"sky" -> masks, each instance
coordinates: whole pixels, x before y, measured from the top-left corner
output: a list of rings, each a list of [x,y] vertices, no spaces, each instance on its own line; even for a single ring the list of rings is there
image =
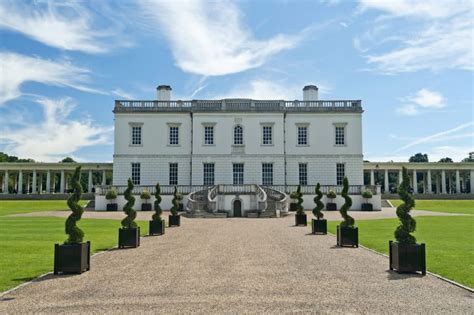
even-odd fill
[[[319,87],[319,97],[324,100],[361,99],[363,107],[363,159],[373,161],[405,161],[417,152],[427,153],[431,162],[447,156],[458,162],[474,150],[474,3],[470,0],[410,0],[218,1],[161,1],[157,0],[95,1],[0,0],[0,151],[23,158],[56,162],[69,155],[78,161],[113,161],[113,106],[116,99],[155,99],[157,84],[172,85],[172,99],[216,99],[236,97],[260,99],[302,99],[302,87],[312,83]]]

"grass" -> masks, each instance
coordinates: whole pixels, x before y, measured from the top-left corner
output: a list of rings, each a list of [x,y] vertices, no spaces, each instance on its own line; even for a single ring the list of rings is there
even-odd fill
[[[0,216],[23,213],[37,212],[44,211],[50,211],[69,210],[65,200],[2,200],[0,203]],[[83,200],[79,203],[83,206],[87,205],[87,200]]]
[[[428,270],[465,285],[474,288],[474,248],[472,244],[474,243],[474,217],[468,216],[455,216],[451,217],[417,217],[417,230],[415,234],[418,243],[426,243],[426,250],[427,268]],[[399,224],[399,219],[383,219],[379,220],[373,220],[357,221],[355,225],[359,227],[359,243],[384,254],[388,254],[388,240],[394,240],[393,232]],[[340,222],[330,221],[328,224],[328,230],[332,233],[336,233],[336,225]]]
[[[32,279],[42,274],[53,270],[54,244],[63,242],[67,237],[64,232],[65,219],[49,217],[8,217],[2,216],[0,222],[0,293],[21,283]],[[86,233],[84,241],[91,240],[92,252],[102,251],[117,246],[119,220],[99,219],[82,219],[78,224]],[[142,236],[147,232],[146,221],[136,221],[141,227]]]
[[[424,210],[436,212],[458,213],[469,214],[474,214],[474,200],[415,200],[416,205],[415,208],[420,210]],[[400,200],[390,200],[391,203],[396,207],[403,202]]]

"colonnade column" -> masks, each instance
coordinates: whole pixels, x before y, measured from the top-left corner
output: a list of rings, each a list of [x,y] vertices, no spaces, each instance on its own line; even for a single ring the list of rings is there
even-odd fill
[[[46,176],[46,192],[47,194],[51,193],[51,174],[50,170],[48,170]]]
[[[426,192],[430,194],[432,193],[432,185],[431,170],[428,170],[427,173],[427,188]]]
[[[102,172],[102,185],[105,186],[106,184],[106,172],[104,169]]]
[[[399,185],[402,183],[403,179],[402,169],[400,169],[398,175],[398,181]]]
[[[415,168],[413,171],[413,194],[417,194],[418,193],[417,186],[417,173]]]
[[[91,193],[92,191],[92,170],[89,170],[88,175],[88,192]]]
[[[384,187],[385,185],[384,192],[385,194],[389,193],[389,185],[388,170],[386,169],[384,173]]]
[[[37,193],[37,175],[36,170],[33,171],[32,188],[32,193]]]
[[[3,176],[3,192],[4,194],[8,194],[8,186],[9,178],[8,171],[5,171],[5,174]],[[471,172],[471,184],[472,182],[472,170]],[[472,183],[471,186],[472,187]],[[470,189],[472,190],[472,188]]]
[[[459,170],[456,170],[456,193],[461,193],[460,177],[460,173]]]
[[[23,192],[23,174],[22,170],[19,170],[18,177],[18,187],[17,194],[22,194]]]
[[[64,193],[65,183],[65,177],[64,170],[61,170],[60,185],[60,193]]]
[[[441,173],[441,184],[442,194],[446,194],[447,193],[446,188],[446,175],[445,170],[442,170]]]
[[[374,170],[370,170],[370,185],[373,186],[375,185],[374,174]]]
[[[474,193],[474,170],[470,170],[470,192],[471,194]]]

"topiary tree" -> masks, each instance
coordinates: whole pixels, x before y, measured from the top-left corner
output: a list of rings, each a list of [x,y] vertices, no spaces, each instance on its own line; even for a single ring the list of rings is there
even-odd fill
[[[368,202],[368,199],[372,198],[373,196],[372,192],[370,190],[366,190],[362,192],[362,197],[367,200],[365,201]]]
[[[84,233],[77,225],[77,223],[81,218],[84,211],[82,207],[78,203],[81,197],[83,189],[80,183],[81,168],[79,165],[75,170],[71,182],[73,192],[67,201],[67,206],[71,209],[72,213],[67,219],[65,223],[65,233],[68,234],[68,238],[65,242],[65,244],[78,244],[83,242]]]
[[[152,215],[152,220],[155,221],[161,221],[162,208],[161,208],[160,204],[162,200],[161,196],[160,195],[161,191],[160,184],[158,183],[156,184],[155,199],[154,206],[155,214]]]
[[[304,214],[304,209],[302,205],[303,201],[301,190],[301,185],[298,185],[298,187],[295,193],[295,198],[297,201],[297,215],[301,215]]]
[[[333,190],[329,190],[327,194],[327,197],[330,199],[334,199],[338,196],[336,194]]]
[[[320,185],[318,182],[315,189],[315,193],[316,195],[313,200],[316,205],[316,207],[314,207],[312,211],[314,216],[319,220],[323,218],[324,216],[322,212],[320,211],[324,208],[324,204],[321,201],[321,200],[323,196],[322,192],[320,190]]]
[[[178,193],[176,186],[174,186],[174,189],[172,203],[173,205],[170,211],[174,217],[175,216],[178,214],[179,205],[179,201],[182,200],[182,195]]]
[[[140,197],[141,199],[146,200],[147,204],[148,202],[148,201],[151,197],[151,195],[149,191],[148,190],[144,190],[141,194]]]
[[[352,200],[348,195],[349,184],[348,181],[347,177],[344,177],[343,184],[343,189],[341,195],[344,198],[345,202],[340,209],[340,213],[343,218],[343,222],[342,220],[341,225],[343,227],[353,227],[355,222],[355,221],[351,216],[347,214],[347,212],[350,208],[352,205]]]
[[[401,223],[395,231],[394,235],[397,241],[397,242],[405,244],[416,244],[416,239],[412,234],[416,229],[416,221],[412,218],[410,214],[410,210],[415,206],[415,201],[410,192],[409,179],[407,169],[403,166],[402,175],[402,182],[398,189],[398,193],[400,197],[404,203],[403,203],[397,207],[396,213],[399,218]]]
[[[132,191],[134,187],[132,180],[129,177],[127,188],[124,193],[124,196],[127,201],[123,209],[127,216],[121,222],[122,227],[126,229],[136,228],[137,226],[136,222],[134,222],[135,219],[137,215],[135,210],[133,208],[135,201],[135,199],[132,194]]]
[[[108,200],[115,200],[117,197],[117,192],[113,189],[109,189],[106,193],[106,194],[105,198]]]

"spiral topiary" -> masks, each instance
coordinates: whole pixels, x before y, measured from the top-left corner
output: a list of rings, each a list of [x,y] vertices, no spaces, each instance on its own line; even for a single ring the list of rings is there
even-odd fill
[[[71,182],[73,192],[67,201],[67,206],[71,209],[72,213],[67,219],[65,223],[65,233],[68,234],[68,238],[65,242],[65,244],[78,244],[83,242],[84,233],[77,225],[77,223],[81,218],[84,211],[82,207],[78,203],[81,197],[82,191],[82,187],[80,183],[81,168],[79,165],[75,170]]]
[[[174,189],[172,203],[173,205],[170,211],[173,216],[176,216],[178,213],[179,206],[179,202],[182,198],[181,194],[178,193],[176,186],[174,186]]]
[[[323,196],[322,192],[320,190],[320,185],[318,182],[315,189],[315,193],[316,195],[313,200],[316,205],[316,207],[314,207],[312,211],[314,216],[319,220],[323,218],[324,216],[324,214],[320,211],[324,208],[324,204],[321,201],[321,200]]]
[[[295,193],[295,195],[297,202],[297,210],[296,210],[298,215],[300,215],[304,214],[304,207],[302,206],[303,200],[301,190],[301,185],[298,185],[298,187]]]
[[[353,227],[355,222],[355,221],[351,216],[347,214],[347,212],[350,208],[352,205],[352,200],[348,195],[349,184],[348,181],[347,177],[344,177],[343,184],[343,189],[341,195],[344,198],[345,202],[340,209],[340,213],[343,218],[343,222],[342,220],[341,225],[343,227]]]
[[[137,215],[135,210],[133,208],[135,201],[135,199],[132,194],[132,191],[134,187],[132,180],[129,177],[127,188],[124,193],[124,196],[127,201],[123,209],[127,216],[121,222],[122,227],[126,229],[136,228],[137,226],[136,222],[134,222],[135,219]]]
[[[410,214],[410,210],[415,206],[415,201],[410,192],[409,179],[406,168],[403,166],[402,175],[402,182],[398,188],[398,193],[400,197],[404,203],[403,203],[397,207],[396,213],[399,218],[401,223],[395,231],[394,235],[397,241],[397,242],[405,244],[416,244],[416,238],[410,234],[416,230],[416,221],[412,218]]]
[[[157,221],[162,221],[161,219],[162,209],[160,205],[162,199],[160,195],[161,191],[160,184],[158,183],[156,184],[155,199],[154,206],[155,214],[152,215],[152,220],[156,222]]]

